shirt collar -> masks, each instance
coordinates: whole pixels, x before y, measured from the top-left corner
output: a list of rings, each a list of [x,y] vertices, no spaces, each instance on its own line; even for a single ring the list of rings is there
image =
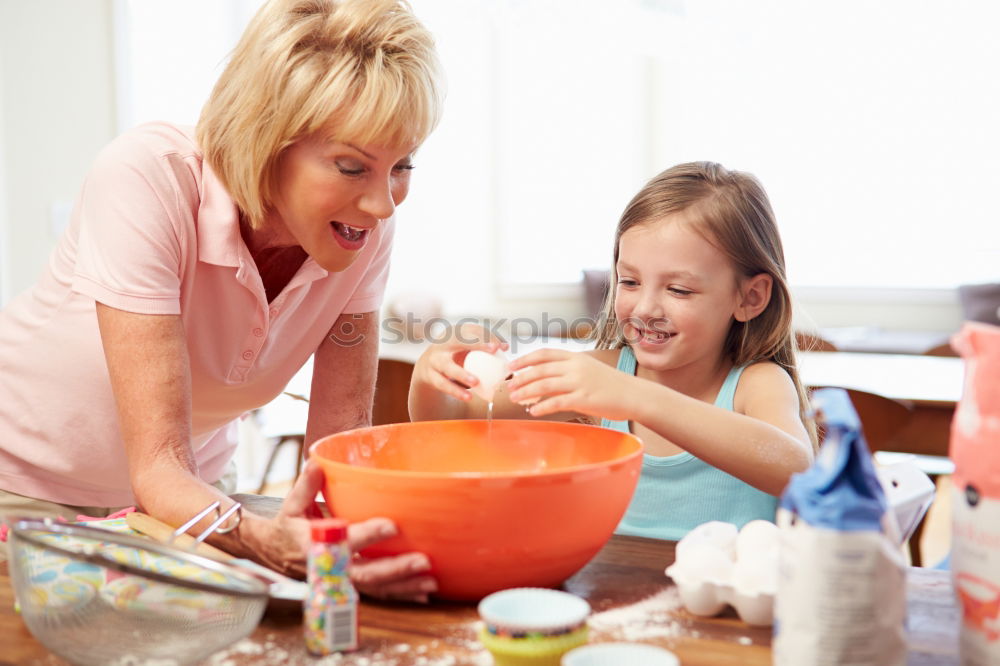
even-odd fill
[[[238,267],[242,239],[240,234],[239,213],[235,202],[207,162],[202,159],[202,174],[199,206],[198,211],[198,256],[200,261],[216,265]]]
[[[200,261],[221,266],[240,267],[240,257],[250,258],[240,232],[239,211],[235,202],[209,164],[202,159],[201,198],[198,211],[198,256]],[[303,266],[293,279],[290,285],[321,279],[329,275],[328,271],[317,264],[311,257],[307,257]]]

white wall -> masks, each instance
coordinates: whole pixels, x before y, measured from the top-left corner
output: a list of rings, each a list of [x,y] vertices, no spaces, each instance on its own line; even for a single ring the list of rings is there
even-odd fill
[[[0,223],[6,243],[0,243],[0,298],[5,302],[31,284],[39,273],[57,237],[52,214],[53,206],[73,201],[86,171],[98,150],[114,136],[114,116],[111,0],[47,0],[43,3],[20,0],[0,0],[0,149]]]

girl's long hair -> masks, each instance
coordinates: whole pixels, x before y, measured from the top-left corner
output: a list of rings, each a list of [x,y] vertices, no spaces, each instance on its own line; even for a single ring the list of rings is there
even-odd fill
[[[733,319],[723,349],[737,367],[767,360],[776,363],[786,370],[793,381],[799,396],[800,416],[815,447],[817,439],[815,423],[810,414],[808,396],[800,379],[796,363],[796,345],[792,327],[792,303],[787,280],[782,244],[769,200],[759,181],[748,173],[728,170],[719,164],[710,162],[692,162],[675,166],[661,173],[648,182],[627,205],[616,228],[613,259],[608,294],[596,332],[598,349],[617,349],[627,344],[614,312],[621,235],[633,227],[658,221],[668,216],[686,211],[696,230],[729,258],[738,276],[749,277],[763,273],[770,275],[773,283],[770,301],[760,314],[745,323]]]

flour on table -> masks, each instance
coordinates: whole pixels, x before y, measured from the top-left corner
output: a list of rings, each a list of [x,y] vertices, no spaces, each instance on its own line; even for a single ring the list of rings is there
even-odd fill
[[[676,612],[683,607],[676,587],[669,587],[658,593],[632,604],[593,614],[587,621],[593,637],[608,640],[640,641],[646,639],[680,636],[684,634],[684,627],[675,617]]]
[[[261,661],[255,659],[253,663],[262,665],[275,664],[286,664],[289,660],[289,652],[269,639],[263,643],[258,643],[250,639],[242,639],[224,650],[216,653],[206,662],[209,666],[235,666],[239,663],[244,663],[245,660],[236,661],[236,657],[257,656],[262,657]]]
[[[217,653],[205,662],[206,666],[236,666],[243,663],[251,663],[257,666],[282,666],[301,663],[311,666],[492,666],[493,660],[475,636],[476,622],[449,627],[445,636],[417,646],[404,643],[373,645],[365,645],[357,652],[337,653],[319,658],[308,656],[303,646],[302,651],[290,652],[275,643],[270,635],[262,642],[246,639],[236,642],[227,649]],[[452,654],[434,655],[427,653],[446,649]],[[253,657],[248,662],[247,656]]]

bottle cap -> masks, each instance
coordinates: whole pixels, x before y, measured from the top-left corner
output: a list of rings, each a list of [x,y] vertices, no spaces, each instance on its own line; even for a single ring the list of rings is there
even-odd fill
[[[313,542],[336,543],[347,539],[347,529],[348,525],[345,520],[333,518],[335,519],[318,519],[310,521],[310,526],[311,538]]]

